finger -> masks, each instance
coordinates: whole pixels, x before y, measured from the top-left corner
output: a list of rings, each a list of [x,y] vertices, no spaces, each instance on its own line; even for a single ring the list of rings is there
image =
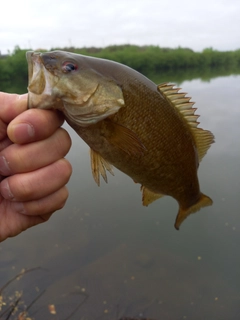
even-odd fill
[[[0,140],[4,139],[7,135],[7,125],[4,121],[0,119]]]
[[[0,119],[7,124],[24,111],[27,110],[27,102],[28,94],[21,95],[4,93],[5,92],[0,92]]]
[[[5,240],[6,238],[14,236],[31,227],[44,222],[48,220],[55,211],[61,209],[64,205],[68,197],[68,191],[65,186],[54,193],[46,197],[39,200],[21,203],[15,202],[10,202],[6,200],[2,200],[2,202],[7,211],[5,220],[1,219],[0,238],[0,242]]]
[[[12,201],[23,202],[41,199],[55,192],[64,186],[68,181],[72,173],[72,169],[70,163],[65,159],[61,159],[48,166],[42,168],[35,171],[22,174],[17,174],[9,177],[3,180],[0,185],[0,191],[2,196],[6,199]]]
[[[37,218],[32,225],[28,226],[29,227],[33,225],[39,223],[47,221],[54,211],[62,209],[65,204],[68,197],[68,190],[66,186],[65,186],[53,193],[43,198],[36,200],[25,202],[11,202],[11,210],[20,214],[24,217],[33,218]]]
[[[7,137],[3,138],[5,139],[0,140],[0,152],[12,144],[11,140]]]
[[[37,141],[45,139],[54,133],[58,127],[62,125],[64,121],[63,115],[58,112],[54,111],[37,109],[30,109],[25,112],[19,115],[14,119],[10,123],[7,130],[8,137],[15,143],[19,144],[28,143],[33,141]]]
[[[0,152],[4,149],[8,147],[8,146],[12,144],[12,143],[6,136],[4,139],[0,140]],[[5,177],[1,175],[0,175],[0,183]]]
[[[47,139],[28,144],[21,145],[17,144],[13,144],[8,147],[0,152],[0,174],[5,176],[14,175],[12,174],[27,172],[35,170],[48,165],[65,156],[69,150],[71,145],[71,140],[69,135],[63,128],[59,128],[54,134]]]

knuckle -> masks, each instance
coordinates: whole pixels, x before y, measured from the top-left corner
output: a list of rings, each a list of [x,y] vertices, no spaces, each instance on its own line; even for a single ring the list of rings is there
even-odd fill
[[[66,185],[59,190],[52,194],[43,201],[39,201],[39,211],[47,213],[54,212],[63,208],[67,200],[69,194]]]
[[[65,177],[64,177],[66,182],[66,184],[69,180],[72,174],[72,167],[69,161],[65,159],[63,159],[64,169],[64,173]]]
[[[65,156],[68,152],[71,146],[71,139],[68,133],[65,129],[61,128],[60,127],[57,131],[56,135],[57,141],[57,149],[62,156]]]
[[[55,160],[61,159],[63,157],[67,154],[71,146],[71,140],[69,135],[66,130],[62,128],[58,128],[52,136],[48,139],[46,144],[43,145],[46,147],[47,147],[49,156]]]
[[[60,191],[59,194],[60,192],[60,196],[58,205],[56,210],[58,210],[62,209],[65,205],[66,202],[68,198],[69,193],[67,187],[63,187]]]
[[[12,181],[10,188],[13,191],[14,197],[17,201],[24,201],[29,200],[33,198],[35,193],[35,187],[32,182],[31,179],[26,178],[26,176],[20,175],[16,176],[12,176],[12,179],[14,179],[14,182]]]
[[[56,169],[55,173],[62,183],[64,185],[68,182],[72,173],[72,167],[69,161],[64,158],[62,158],[55,163]]]

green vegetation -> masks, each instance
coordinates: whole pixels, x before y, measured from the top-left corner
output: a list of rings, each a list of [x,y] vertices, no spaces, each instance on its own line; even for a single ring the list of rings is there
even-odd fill
[[[127,65],[135,69],[144,74],[163,72],[177,70],[212,68],[222,66],[240,66],[240,50],[235,51],[221,52],[211,48],[205,49],[201,52],[195,52],[190,49],[181,47],[174,49],[162,48],[155,46],[147,46],[141,47],[130,45],[123,46],[111,46],[103,49],[91,48],[76,49],[74,48],[64,48],[64,50],[70,51],[87,55],[91,55],[96,57],[110,59]]]
[[[240,74],[240,49],[235,51],[228,51],[222,52],[209,48],[205,49],[201,52],[195,52],[191,49],[178,47],[177,49],[163,48],[156,46],[145,46],[141,47],[133,45],[117,45],[104,48],[54,48],[51,50],[62,50],[113,60],[127,65],[146,75],[153,80],[161,80],[161,82],[167,81],[180,82],[187,79],[200,78],[207,80],[211,78],[213,74],[216,76],[234,74]],[[25,56],[26,50],[22,50],[17,46],[11,55],[0,57],[0,90],[12,92],[26,92],[28,78],[27,71],[27,64]]]
[[[26,57],[26,50],[22,50],[18,47],[16,47],[13,53],[10,55],[2,57],[0,55],[0,91],[19,92],[19,93],[26,92],[26,90],[28,79],[28,71]]]

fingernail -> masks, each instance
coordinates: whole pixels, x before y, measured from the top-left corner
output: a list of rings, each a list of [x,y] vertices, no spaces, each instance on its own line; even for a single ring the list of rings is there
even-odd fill
[[[6,159],[4,156],[0,156],[0,173],[1,175],[6,176],[10,175],[11,172],[8,161]]]
[[[15,200],[14,195],[13,195],[9,186],[9,184],[7,180],[8,179],[4,180],[1,183],[1,195],[7,200],[11,200],[11,201]]]
[[[20,124],[16,124],[12,125],[11,131],[12,130],[13,130],[13,134],[15,138],[15,140],[19,142],[19,143],[23,142],[30,137],[30,138],[34,137],[35,133],[35,131],[34,126],[28,123],[18,123]]]
[[[23,203],[21,202],[12,202],[11,205],[12,205],[12,209],[13,209],[17,212],[21,214],[26,214],[26,211]]]
[[[24,93],[26,94],[22,94],[18,96],[19,100],[27,100],[28,94],[29,93]]]

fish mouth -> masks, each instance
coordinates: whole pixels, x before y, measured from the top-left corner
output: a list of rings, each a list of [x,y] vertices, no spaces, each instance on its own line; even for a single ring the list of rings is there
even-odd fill
[[[28,64],[28,108],[52,109],[62,109],[62,103],[58,102],[56,105],[56,99],[54,99],[53,90],[55,84],[58,80],[58,78],[46,69],[44,63],[42,56],[42,53],[31,51],[26,52],[26,57]]]
[[[57,109],[64,113],[66,119],[78,126],[86,126],[94,124],[104,119],[117,112],[120,108],[124,106],[124,100],[122,90],[114,82],[110,81],[106,84],[99,83],[99,77],[96,76],[87,83],[81,79],[81,75],[71,78],[62,72],[61,65],[62,56],[65,57],[65,53],[57,52],[49,52],[43,53],[30,51],[26,53],[28,65],[28,108],[51,109]]]
[[[41,57],[41,53],[36,53],[32,51],[26,53],[26,56],[28,64],[28,84],[29,82],[28,88],[31,92],[37,94],[41,94],[44,90],[46,83],[44,73],[44,68]]]

